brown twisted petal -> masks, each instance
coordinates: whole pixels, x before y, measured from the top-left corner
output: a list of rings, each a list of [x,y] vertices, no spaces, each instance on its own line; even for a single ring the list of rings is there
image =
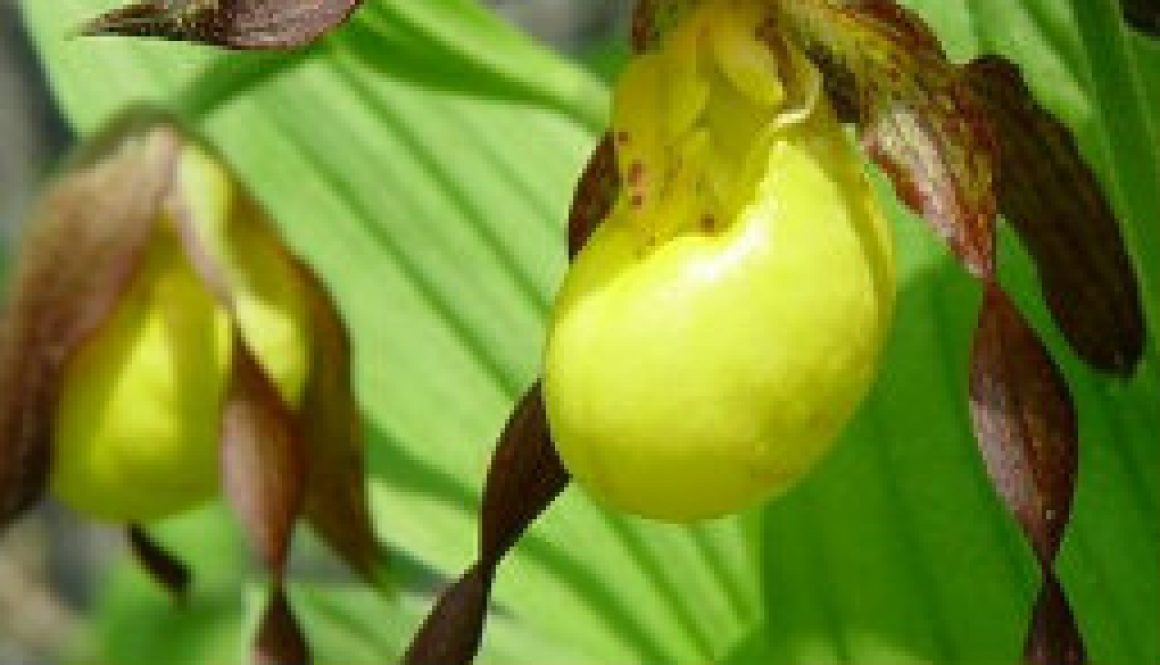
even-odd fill
[[[1034,100],[1017,67],[1001,58],[990,56],[971,62],[963,71],[984,101],[999,140],[1000,174],[997,185],[1002,212],[1018,233],[1035,261],[1046,302],[1059,326],[1076,352],[1093,367],[1121,375],[1130,375],[1142,359],[1145,336],[1143,310],[1136,276],[1113,210],[1089,165],[1085,162],[1070,131]]]
[[[477,562],[458,581],[445,590],[414,638],[402,661],[406,665],[465,665],[473,661],[479,649],[482,641],[494,571],[483,567]]]
[[[90,36],[113,35],[121,36],[154,37],[178,41],[190,41],[237,49],[288,49],[309,44],[346,21],[361,4],[363,0],[148,0],[125,6],[102,15],[82,26],[81,33]]]
[[[98,142],[49,191],[35,215],[9,286],[10,294],[0,326],[0,528],[7,524],[44,493],[50,462],[52,424],[62,371],[76,348],[105,322],[138,268],[163,199],[169,191],[180,139],[165,127],[126,135],[123,123]]]
[[[473,660],[481,643],[492,582],[502,558],[528,527],[568,485],[569,477],[557,455],[550,438],[540,387],[537,383],[523,398],[504,429],[485,484],[480,532],[480,549],[478,560],[461,579],[446,590],[416,635],[403,660],[406,665],[465,665]]]
[[[1087,656],[1077,622],[1065,596],[1061,585],[1054,573],[1048,571],[1044,581],[1044,587],[1037,598],[1024,648],[1026,662],[1030,665],[1081,665],[1087,662]]]
[[[287,408],[277,389],[239,335],[235,334],[232,364],[233,370],[223,411],[221,436],[223,485],[225,492],[254,548],[271,574],[274,592],[254,646],[254,660],[261,665],[297,665],[307,662],[305,640],[290,612],[283,588],[286,561],[293,530],[303,506],[306,483],[306,452],[296,418]]]
[[[1070,518],[1078,465],[1078,427],[1072,397],[1059,371],[1041,342],[997,283],[988,283],[973,352],[970,380],[970,403],[972,420],[985,465],[999,495],[1017,519],[1032,544],[1044,577],[1044,586],[1037,601],[1026,647],[1028,662],[1044,665],[1084,661],[1081,635],[1052,568]]]
[[[570,257],[574,257],[582,248],[594,230],[610,212],[620,191],[620,173],[617,167],[615,139],[610,135],[605,135],[595,150],[586,167],[577,186],[568,222],[568,248]]]
[[[304,634],[293,613],[284,588],[278,583],[272,591],[270,603],[258,629],[254,657],[254,665],[309,665],[312,660]]]
[[[465,665],[473,660],[481,644],[492,581],[503,557],[530,525],[568,485],[569,478],[550,438],[541,391],[539,384],[533,386],[516,407],[502,434],[485,483],[480,532],[480,553],[477,562],[454,584],[445,591],[415,637],[403,660],[406,665]],[[592,155],[577,186],[569,218],[569,255],[575,256],[601,221],[609,214],[619,193],[620,185],[613,137],[605,136]]]

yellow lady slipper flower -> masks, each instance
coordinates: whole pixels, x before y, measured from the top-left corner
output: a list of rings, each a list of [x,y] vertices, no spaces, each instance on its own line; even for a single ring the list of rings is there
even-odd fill
[[[0,327],[0,529],[48,491],[81,514],[131,526],[132,542],[148,566],[161,556],[142,530],[148,523],[194,507],[221,494],[233,505],[247,534],[279,584],[294,526],[303,517],[355,569],[376,583],[382,582],[381,551],[375,539],[366,500],[361,428],[352,390],[349,343],[335,306],[317,278],[284,244],[277,229],[222,161],[163,118],[133,116],[94,142],[47,192],[17,258]],[[173,566],[150,567],[163,578]]]
[[[141,116],[126,120],[95,141],[49,190],[19,254],[0,328],[0,529],[29,507],[47,490],[81,514],[127,525],[132,550],[153,576],[177,595],[185,592],[191,575],[178,559],[148,538],[147,524],[224,494],[270,575],[271,598],[258,630],[254,653],[259,662],[306,662],[307,646],[292,616],[283,581],[292,533],[301,518],[370,583],[384,584],[383,552],[375,538],[366,499],[361,430],[351,385],[349,342],[340,317],[320,281],[283,243],[276,228],[221,161],[165,119]]]
[[[890,323],[895,290],[892,236],[854,152],[820,89],[820,76],[795,47],[768,30],[767,4],[758,0],[706,0],[653,51],[634,58],[614,91],[613,129],[622,189],[612,210],[577,257],[555,303],[545,361],[544,390],[551,432],[566,467],[583,486],[606,504],[651,518],[684,521],[732,513],[787,490],[823,458],[870,388]]]
[[[147,522],[190,508],[218,495],[221,462],[219,450],[221,414],[231,373],[234,333],[240,333],[289,406],[298,407],[309,368],[310,327],[302,277],[267,222],[237,203],[237,189],[219,164],[194,145],[186,143],[176,165],[178,198],[186,203],[193,224],[183,232],[197,232],[199,244],[221,262],[233,291],[233,316],[216,297],[188,259],[177,220],[163,211],[156,221],[142,263],[104,326],[82,344],[66,366],[55,418],[51,492],[75,510],[100,519],[119,522]]]

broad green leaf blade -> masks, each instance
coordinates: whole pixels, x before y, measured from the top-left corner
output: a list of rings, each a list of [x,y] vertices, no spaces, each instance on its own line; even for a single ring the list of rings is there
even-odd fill
[[[146,101],[173,110],[208,138],[224,155],[332,290],[353,334],[357,392],[367,418],[373,508],[380,534],[424,566],[449,579],[473,558],[478,496],[492,445],[515,398],[535,378],[547,308],[565,263],[565,222],[572,186],[603,122],[607,92],[578,68],[559,62],[465,0],[373,2],[347,27],[309,52],[281,56],[224,54],[185,45],[65,38],[72,26],[114,2],[30,0],[22,5],[65,113],[82,133],[91,132],[128,105]],[[570,491],[504,564],[496,586],[496,606],[544,640],[566,645],[585,662],[704,662],[724,652],[755,618],[757,586],[741,531],[731,520],[690,530],[611,517]]]

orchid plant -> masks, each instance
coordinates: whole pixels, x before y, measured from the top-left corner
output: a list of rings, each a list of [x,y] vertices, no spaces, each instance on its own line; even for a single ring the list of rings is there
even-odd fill
[[[901,201],[928,222],[983,295],[964,390],[981,461],[995,490],[1030,542],[1042,581],[1022,644],[1025,661],[1039,665],[1088,662],[1084,635],[1055,566],[1072,514],[1080,456],[1080,412],[1058,362],[1001,281],[999,217],[1005,218],[1034,262],[1043,299],[1070,349],[1095,371],[1128,380],[1144,361],[1147,337],[1140,284],[1112,205],[1067,127],[1036,101],[1018,66],[994,54],[956,64],[921,16],[889,0],[640,0],[632,25],[632,56],[614,87],[611,120],[577,184],[568,221],[570,267],[552,307],[541,379],[519,400],[499,440],[483,492],[477,561],[439,599],[402,660],[410,665],[466,665],[480,650],[493,585],[504,557],[572,482],[608,509],[681,523],[742,512],[794,490],[825,460],[875,381],[897,310],[893,232],[855,147],[881,168]],[[359,7],[357,0],[151,0],[112,11],[85,24],[83,33],[195,41],[232,49],[287,49],[306,45],[339,26]],[[13,427],[28,422],[18,401],[0,440],[0,518],[16,514],[40,486],[24,481],[46,475],[49,434],[36,437],[36,455]],[[279,593],[259,639],[257,658],[281,664],[305,661],[306,643]],[[365,572],[372,540],[357,493],[338,508],[355,518],[357,544],[337,538],[336,548]],[[286,510],[257,511],[242,495],[238,502],[248,529],[262,535]],[[1140,30],[1155,32],[1160,13],[1136,1],[1123,10]],[[300,399],[272,366],[261,383],[292,406]],[[265,452],[255,443],[247,477],[262,485]],[[18,342],[5,350],[5,376],[20,377]],[[263,440],[262,415],[253,411],[239,426]],[[74,444],[53,442],[65,468],[75,468]],[[20,279],[16,300],[53,278]],[[86,420],[86,411],[67,407],[57,419]],[[290,346],[310,349],[308,344],[291,324]],[[39,476],[26,474],[28,459],[41,459]],[[207,294],[215,294],[213,272],[202,276]],[[197,268],[202,252],[185,249],[187,261]],[[60,483],[64,496],[89,479]],[[326,390],[350,390],[342,374]],[[349,480],[357,465],[349,460],[338,476]],[[237,310],[238,330],[248,330],[244,308]],[[282,560],[267,555],[280,582]]]

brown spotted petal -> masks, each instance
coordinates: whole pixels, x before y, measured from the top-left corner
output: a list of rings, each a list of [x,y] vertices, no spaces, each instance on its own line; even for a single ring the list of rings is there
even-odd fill
[[[1115,214],[1090,167],[1085,162],[1070,131],[1035,101],[1016,66],[998,57],[985,57],[971,63],[965,69],[968,79],[984,101],[998,138],[1001,176],[996,183],[1002,212],[1017,231],[1035,261],[1047,304],[1072,347],[1087,362],[1096,368],[1122,375],[1130,375],[1142,358],[1145,336],[1142,306],[1136,277]]]
[[[476,563],[457,582],[445,590],[415,637],[402,661],[404,665],[466,665],[472,662],[481,645],[484,631],[494,570],[487,569]]]
[[[198,42],[235,49],[288,49],[309,44],[347,20],[363,0],[147,0],[111,11],[82,26],[81,33],[92,36],[105,35],[156,37],[170,40]]]
[[[127,136],[117,131],[98,143],[91,156],[75,165],[49,191],[34,218],[9,285],[9,296],[0,326],[0,528],[7,524],[43,494],[49,471],[52,424],[63,369],[76,348],[107,319],[137,269],[174,171],[179,141],[165,128]]]
[[[567,486],[569,479],[550,438],[540,387],[538,383],[521,400],[502,433],[485,485],[480,532],[480,548],[478,560],[459,581],[447,589],[415,637],[403,661],[407,665],[465,665],[473,660],[481,642],[492,582],[502,559],[529,526]]]
[[[995,146],[992,132],[974,92],[947,60],[930,31],[916,15],[887,0],[836,3],[829,0],[797,0],[779,3],[779,28],[789,33],[823,72],[827,87],[840,113],[856,120],[866,149],[890,177],[901,199],[924,217],[949,244],[953,251],[973,274],[982,278],[994,274],[994,222],[997,211],[993,180]]]
[[[126,530],[130,548],[136,559],[150,576],[169,593],[180,605],[186,601],[192,581],[192,574],[188,567],[178,558],[155,542],[140,525],[131,525]]]
[[[1153,36],[1160,37],[1160,4],[1153,0],[1121,0],[1125,19],[1132,26],[1140,31]]]
[[[1000,497],[1018,520],[1030,540],[1044,575],[1044,587],[1037,601],[1027,643],[1029,662],[1042,665],[1083,662],[1082,639],[1052,567],[1070,517],[1078,464],[1078,425],[1071,394],[1054,362],[1015,306],[996,284],[988,282],[979,326],[974,345],[970,382],[971,416],[985,465]]]

